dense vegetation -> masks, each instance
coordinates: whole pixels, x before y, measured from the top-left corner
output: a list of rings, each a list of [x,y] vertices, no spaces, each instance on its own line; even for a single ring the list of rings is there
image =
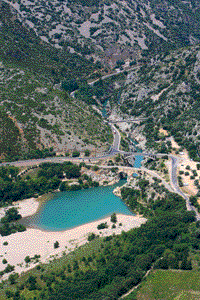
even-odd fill
[[[20,218],[21,220],[21,216],[18,212],[17,209],[13,207],[7,210],[6,211],[5,215],[0,221],[0,232],[1,236],[6,236],[18,232],[16,231],[21,232],[26,230],[26,228],[21,224],[16,224],[16,220],[17,222]]]
[[[44,163],[39,166],[39,168],[36,167],[36,173],[35,172],[34,176],[28,174],[25,176],[19,175],[19,168],[13,167],[0,167],[0,184],[1,188],[0,193],[0,205],[10,204],[14,201],[22,200],[23,199],[44,194],[58,189],[61,183],[63,178],[69,179],[78,178],[81,180],[81,172],[80,174],[81,167],[74,164],[70,162],[65,162],[61,164],[57,163]],[[89,177],[83,177],[84,179],[93,184],[93,183]],[[85,188],[91,186],[88,184],[81,186]],[[32,167],[33,170],[35,167]]]
[[[123,88],[117,88],[115,91],[115,82],[124,81],[126,77],[126,70],[125,72],[111,77],[104,80],[100,77],[100,79],[92,85],[87,84],[87,81],[77,82],[77,86],[79,87],[76,93],[75,94],[76,98],[87,103],[88,104],[98,104],[98,102],[94,99],[97,99],[102,104],[103,104],[109,100],[111,100],[116,103],[118,100],[120,96],[122,89]],[[70,89],[71,85],[69,85]]]

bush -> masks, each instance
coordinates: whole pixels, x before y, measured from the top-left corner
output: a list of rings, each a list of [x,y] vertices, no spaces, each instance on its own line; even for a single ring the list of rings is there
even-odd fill
[[[108,228],[107,222],[103,223],[102,223],[97,226],[98,231],[99,230],[103,229]]]
[[[26,263],[29,263],[31,260],[30,256],[26,256],[24,260]]]
[[[88,235],[88,241],[91,241],[97,237],[94,233],[92,233]]]
[[[15,267],[15,266],[10,265],[9,263],[5,269],[4,268],[4,273],[9,273],[13,271],[14,271]]]
[[[5,214],[5,215],[1,220],[2,223],[5,223],[19,220],[19,219],[23,217],[19,214],[17,209],[13,207],[9,209],[8,209]]]
[[[95,165],[93,168],[94,171],[98,171],[99,169],[99,167]]]
[[[79,157],[80,156],[80,152],[79,151],[75,151],[72,153],[72,157]]]
[[[54,249],[58,248],[59,246],[59,242],[57,240],[54,244]]]
[[[85,152],[85,156],[88,157],[90,156],[90,150],[86,149]]]
[[[114,223],[112,226],[112,229],[116,228],[116,225]]]
[[[111,221],[112,223],[116,223],[117,222],[117,218],[115,213],[114,212],[111,216]]]
[[[2,261],[3,264],[6,264],[7,262],[6,258],[5,260],[4,258]]]
[[[13,274],[11,274],[8,278],[10,282],[11,285],[16,283],[16,281],[19,276],[19,274],[17,273]]]
[[[6,246],[8,245],[8,242],[6,241],[2,244]]]

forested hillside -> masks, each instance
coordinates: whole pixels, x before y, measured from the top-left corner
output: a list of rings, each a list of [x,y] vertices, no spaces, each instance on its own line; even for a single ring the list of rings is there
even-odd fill
[[[2,136],[0,138],[0,158],[10,160],[24,158],[36,158],[50,155],[56,151],[61,151],[65,153],[69,151],[76,150],[83,151],[88,148],[91,150],[111,142],[112,137],[110,128],[105,125],[102,119],[101,115],[81,101],[77,100],[72,100],[67,92],[62,91],[60,87],[62,80],[68,85],[72,82],[85,82],[83,78],[95,69],[94,65],[85,59],[75,54],[71,54],[57,49],[40,40],[33,30],[25,28],[12,12],[8,4],[1,2],[0,17],[1,26],[0,37],[0,91],[1,125]]]

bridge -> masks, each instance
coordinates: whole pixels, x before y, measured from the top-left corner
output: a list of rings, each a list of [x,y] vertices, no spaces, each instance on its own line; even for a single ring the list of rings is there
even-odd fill
[[[141,152],[128,152],[120,150],[118,150],[115,148],[111,147],[107,153],[110,155],[112,154],[113,155],[118,153],[124,155],[124,157],[129,158],[127,157],[136,156],[142,156],[140,155],[144,156],[149,157],[153,159],[156,159],[158,157],[163,157],[167,155],[168,154],[158,153],[153,154],[155,153]]]
[[[111,121],[113,120],[109,120],[109,123],[115,124],[120,123],[126,122],[129,123],[135,123],[148,119],[146,118],[140,118],[136,119],[129,119],[117,120]]]

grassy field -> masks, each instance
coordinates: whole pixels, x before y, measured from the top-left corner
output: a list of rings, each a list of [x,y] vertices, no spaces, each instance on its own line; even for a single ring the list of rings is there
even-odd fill
[[[192,271],[170,270],[156,270],[149,275],[146,280],[142,283],[137,292],[134,292],[125,298],[127,300],[162,300],[200,300],[200,279],[199,281],[200,271]]]

